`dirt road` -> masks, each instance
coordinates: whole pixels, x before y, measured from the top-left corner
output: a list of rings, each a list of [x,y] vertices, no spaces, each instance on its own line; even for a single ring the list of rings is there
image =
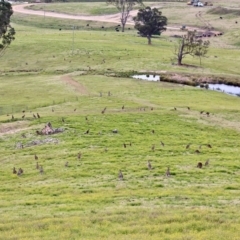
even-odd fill
[[[50,17],[66,19],[86,20],[97,21],[105,22],[120,23],[120,13],[107,15],[95,16],[83,16],[71,15],[59,13],[43,11],[37,11],[24,8],[33,4],[22,4],[20,5],[13,5],[13,8],[14,12],[33,15],[43,16]],[[130,17],[128,21],[128,24],[132,25],[134,24],[131,16]],[[132,15],[136,15],[137,11],[138,10],[133,10],[132,12],[131,10],[131,15]]]
[[[93,21],[108,22],[113,23],[120,24],[120,13],[114,14],[95,16],[87,16],[71,15],[59,13],[43,11],[38,11],[27,9],[25,8],[33,4],[22,4],[20,5],[13,5],[13,8],[14,12],[18,12],[18,13],[34,15],[50,17],[66,19],[86,20]],[[134,22],[132,18],[137,14],[138,10],[134,10],[130,12],[129,18],[127,22],[128,25],[134,25]],[[169,27],[168,25],[167,29],[172,30],[179,30],[179,26],[173,26]],[[157,6],[152,6],[155,7],[160,7],[160,5],[155,5]]]

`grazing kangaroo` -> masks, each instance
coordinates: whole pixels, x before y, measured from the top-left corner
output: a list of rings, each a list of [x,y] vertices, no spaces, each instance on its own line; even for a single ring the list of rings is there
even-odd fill
[[[85,134],[89,134],[89,129],[84,133]]]
[[[160,141],[162,146],[164,147],[166,145],[161,141]]]
[[[166,176],[169,177],[170,175],[170,168],[168,167],[166,172]]]
[[[151,148],[152,151],[156,150],[155,149],[155,144],[153,144]]]
[[[16,168],[14,166],[13,169],[13,174],[17,174]]]
[[[33,114],[33,117],[36,119],[37,118],[35,114]]]
[[[43,168],[44,167],[40,166],[40,171],[39,169],[40,174],[43,174],[44,172]]]
[[[199,149],[195,150],[195,153],[199,154],[201,152],[198,150]]]
[[[210,162],[209,158],[205,163],[205,166],[208,166],[209,164],[209,160]]]
[[[119,179],[119,180],[123,180],[123,175],[121,170],[120,170],[118,175]]]
[[[104,114],[107,108],[105,107],[102,111],[101,113]]]
[[[200,161],[199,163],[198,161],[197,168],[200,168],[201,169],[203,165]]]
[[[23,169],[21,168],[20,167],[17,173],[18,176],[21,176],[23,173]]]
[[[187,146],[186,144],[186,149],[190,149],[188,148],[192,145],[191,144],[190,142]]]
[[[147,166],[149,170],[152,170],[152,166],[149,160],[148,161]]]

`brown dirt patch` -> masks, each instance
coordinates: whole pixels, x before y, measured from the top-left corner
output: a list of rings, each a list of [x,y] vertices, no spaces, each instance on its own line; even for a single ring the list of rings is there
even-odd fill
[[[75,89],[75,91],[84,95],[88,94],[88,92],[86,88],[80,83],[74,80],[71,76],[67,75],[65,75],[61,77],[61,80],[67,84],[71,86]]]
[[[0,125],[0,136],[2,136],[8,134],[14,134],[23,130],[30,129],[28,126],[28,122],[26,121],[20,121],[22,122],[16,121],[18,122],[5,123]]]

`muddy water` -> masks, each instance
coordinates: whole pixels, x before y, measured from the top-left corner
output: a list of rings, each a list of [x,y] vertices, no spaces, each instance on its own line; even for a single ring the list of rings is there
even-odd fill
[[[136,75],[132,76],[133,78],[138,79],[150,81],[160,81],[160,76],[158,75]]]
[[[212,90],[218,91],[221,92],[232,95],[240,97],[240,87],[226,85],[224,84],[208,84],[209,89]]]

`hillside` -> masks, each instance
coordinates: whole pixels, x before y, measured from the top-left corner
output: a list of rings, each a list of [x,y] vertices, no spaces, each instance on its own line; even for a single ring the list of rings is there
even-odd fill
[[[116,23],[54,18],[47,16],[27,15],[15,12],[12,21],[17,33],[16,39],[0,59],[0,164],[0,196],[1,230],[0,239],[36,240],[41,239],[174,239],[215,240],[238,239],[239,220],[239,162],[240,98],[220,92],[195,87],[197,82],[218,81],[239,84],[239,47],[234,36],[238,34],[237,24],[231,24],[239,18],[233,12],[225,14],[221,23],[218,14],[202,8],[204,18],[226,34],[220,37],[211,38],[211,47],[207,58],[199,65],[199,60],[191,57],[184,59],[185,66],[178,66],[171,62],[172,52],[177,41],[173,35],[182,32],[170,28],[162,36],[153,38],[153,45],[148,47],[146,39],[138,36],[130,23],[125,33],[115,31]],[[188,18],[194,17],[198,10],[184,3],[175,3],[176,9],[170,4],[162,10],[169,18],[169,27],[177,28]],[[131,78],[135,74],[151,74],[160,75],[162,81],[145,81]],[[60,133],[45,135],[37,134],[49,123]],[[174,18],[176,11],[185,16],[185,20]],[[189,27],[195,27],[196,18]],[[237,7],[237,2],[232,1],[232,6]],[[177,79],[180,84],[170,83]],[[14,167],[19,174],[13,172]]]

